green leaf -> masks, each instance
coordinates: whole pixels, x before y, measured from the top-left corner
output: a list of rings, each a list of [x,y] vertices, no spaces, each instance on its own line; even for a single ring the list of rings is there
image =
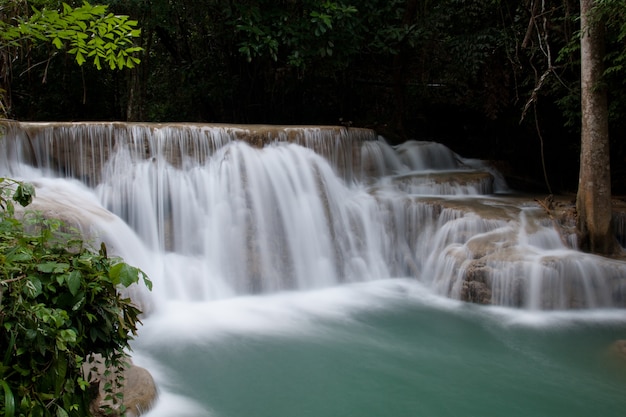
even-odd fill
[[[13,369],[18,372],[21,376],[25,376],[26,377],[30,375],[31,375],[31,371],[23,368],[18,365],[13,365]]]
[[[38,296],[42,293],[42,284],[38,277],[34,276],[30,276],[25,285],[24,290],[28,296],[32,298],[36,298]]]
[[[10,387],[6,381],[0,379],[0,385],[4,392],[4,417],[15,417],[15,400],[12,392]]]
[[[68,369],[68,363],[65,355],[59,355],[59,356],[54,368],[55,391],[54,393],[57,398],[61,396]]]
[[[78,310],[84,305],[85,301],[85,297],[84,293],[81,292],[78,296],[78,300],[72,307],[72,311],[76,311]]]
[[[25,207],[31,203],[33,198],[35,195],[35,189],[33,185],[28,183],[20,183],[17,188],[13,196],[13,200],[17,202],[24,207]]]
[[[9,254],[7,254],[6,259],[7,262],[25,262],[29,261],[34,258],[33,257],[33,253],[24,251],[21,251],[17,252],[13,252]]]
[[[46,262],[48,263],[42,263],[37,265],[37,270],[44,273],[54,273],[54,274],[66,272],[69,268],[69,263]]]
[[[60,341],[65,344],[66,343],[74,344],[77,340],[77,336],[75,331],[72,329],[64,329],[59,332],[57,336],[57,342]],[[62,365],[62,361],[58,364]]]
[[[81,280],[82,276],[80,272],[81,271],[73,270],[67,276],[67,282],[70,293],[75,297],[77,293],[81,286]]]
[[[68,413],[60,406],[57,406],[56,417],[69,417]]]
[[[139,278],[139,269],[131,266],[125,263],[119,263],[110,268],[109,272],[109,276],[115,285],[120,284],[125,287],[138,282]]]
[[[78,52],[76,55],[76,61],[79,66],[82,66],[86,60],[83,55],[82,53]]]
[[[139,272],[143,277],[144,284],[148,290],[152,291],[153,285],[153,283],[152,282],[144,272],[140,270]]]

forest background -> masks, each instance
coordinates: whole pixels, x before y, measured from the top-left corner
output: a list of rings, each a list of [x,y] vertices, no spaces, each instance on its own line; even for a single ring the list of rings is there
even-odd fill
[[[1,77],[7,115],[13,119],[49,121],[112,120],[125,121],[344,125],[373,128],[393,144],[409,139],[439,141],[463,156],[497,161],[514,188],[537,191],[576,192],[580,155],[580,13],[578,0],[325,0],[100,0],[112,13],[126,15],[138,21],[141,64],[127,71],[100,71],[92,66],[77,66],[74,57],[42,43],[21,46],[19,54],[10,55],[4,50]],[[613,194],[626,194],[626,0],[597,0],[607,29],[604,82],[609,93],[609,116]],[[2,21],[30,14],[33,8],[63,9],[61,2],[54,0],[0,1]],[[65,1],[71,6],[81,6],[81,1]]]

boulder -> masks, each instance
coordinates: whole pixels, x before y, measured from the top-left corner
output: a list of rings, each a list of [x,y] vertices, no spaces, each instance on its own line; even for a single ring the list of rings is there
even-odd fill
[[[144,368],[133,365],[129,358],[128,366],[123,370],[123,385],[119,390],[114,389],[112,394],[122,393],[126,417],[138,417],[151,409],[158,396],[157,387],[150,373]],[[105,398],[111,393],[105,392],[104,387],[108,382],[113,383],[114,376],[113,369],[110,376],[104,376],[106,372],[102,356],[94,355],[92,359],[88,359],[82,368],[86,378],[94,389],[94,399],[90,406],[91,413],[96,417],[117,417],[121,415],[119,411],[120,406]],[[114,413],[107,412],[109,407]]]

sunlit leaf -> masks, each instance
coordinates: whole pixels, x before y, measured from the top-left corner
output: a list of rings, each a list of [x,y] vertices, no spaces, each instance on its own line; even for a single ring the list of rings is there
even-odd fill
[[[137,282],[139,278],[139,270],[125,263],[119,263],[110,268],[109,275],[114,283],[127,287]]]

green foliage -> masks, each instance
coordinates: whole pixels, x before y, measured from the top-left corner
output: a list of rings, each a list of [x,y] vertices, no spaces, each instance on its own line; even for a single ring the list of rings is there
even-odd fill
[[[624,115],[626,109],[626,0],[599,0],[597,5],[606,25],[607,35],[606,41],[605,70],[603,76],[604,81],[608,87],[609,95],[609,111],[610,123],[614,132],[623,132],[626,127],[626,121]]]
[[[615,132],[622,132],[626,124],[623,116],[626,111],[626,50],[624,46],[626,39],[626,0],[596,0],[593,18],[601,22],[606,27],[606,38],[603,81],[607,87],[609,95],[609,113],[611,129]],[[567,78],[563,77],[557,81],[561,83],[567,79],[567,89],[554,88],[550,91],[563,114],[566,126],[577,132],[580,127],[581,110],[580,105],[580,87],[578,74],[580,70],[580,40],[581,32],[578,27],[559,49],[556,64],[561,67],[570,69],[575,75]],[[569,21],[578,25],[580,20],[578,15],[569,16]],[[560,35],[559,31],[550,34],[553,38]]]
[[[294,2],[289,5],[260,0],[261,1],[237,3],[231,20],[229,21],[239,39],[239,52],[249,61],[268,55],[274,62],[284,58],[286,64],[295,67],[303,67],[311,60],[332,56],[341,39],[350,36],[358,35],[353,32],[357,18],[357,7],[340,1],[310,1]]]
[[[70,231],[59,220],[43,218],[33,212],[20,221],[14,215],[11,199],[25,205],[34,196],[34,190],[29,186],[5,179],[1,181],[0,244],[0,351],[0,406],[6,416],[85,416],[90,414],[88,407],[94,396],[86,376],[81,369],[85,363],[88,368],[94,354],[101,354],[107,367],[114,375],[113,382],[106,387],[114,404],[121,399],[113,391],[114,385],[123,383],[122,373],[127,360],[125,351],[136,332],[140,310],[127,298],[122,297],[118,289],[138,282],[141,277],[149,289],[151,284],[143,272],[116,259],[108,258],[104,244],[98,252],[87,247],[76,232]]]
[[[134,40],[140,36],[141,31],[136,28],[138,22],[123,15],[118,16],[107,12],[107,6],[101,5],[92,5],[85,1],[82,6],[74,8],[63,2],[62,11],[47,8],[38,9],[34,8],[31,16],[20,16],[11,22],[0,21],[0,47],[19,46],[24,40],[52,44],[57,50],[66,50],[67,53],[75,56],[75,60],[78,65],[82,65],[90,59],[96,68],[101,69],[104,62],[110,69],[134,68],[141,60],[135,55],[143,49],[134,45]]]

